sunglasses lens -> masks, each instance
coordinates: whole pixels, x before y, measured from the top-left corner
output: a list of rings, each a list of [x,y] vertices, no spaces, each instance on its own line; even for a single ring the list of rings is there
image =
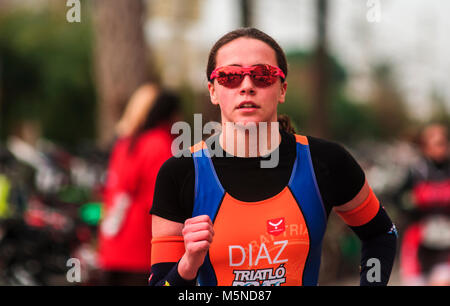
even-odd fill
[[[242,81],[244,76],[242,70],[238,67],[233,67],[227,66],[229,67],[224,67],[218,71],[217,72],[218,75],[217,80],[220,85],[231,88],[237,87]]]
[[[272,71],[270,66],[266,65],[262,65],[258,66],[255,66],[250,69],[246,68],[230,66],[224,67],[217,71],[216,70],[217,79],[218,83],[223,86],[230,88],[234,88],[239,86],[243,80],[246,74],[249,74],[255,86],[260,87],[266,87],[270,86],[276,82],[278,77],[276,75],[274,71]]]
[[[219,76],[217,79],[218,83],[226,87],[233,88],[237,87],[242,82],[243,78],[243,74],[227,74],[223,76]]]
[[[277,78],[276,76],[273,76],[272,72],[268,67],[264,66],[256,66],[252,71],[251,73],[252,79],[256,86],[259,87],[266,87],[270,86],[276,82]]]

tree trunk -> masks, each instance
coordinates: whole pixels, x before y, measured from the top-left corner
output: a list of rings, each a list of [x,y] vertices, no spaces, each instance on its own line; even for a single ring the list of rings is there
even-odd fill
[[[114,138],[114,127],[120,117],[126,103],[134,91],[142,84],[150,80],[151,73],[148,54],[143,31],[143,25],[145,10],[142,0],[94,0],[94,9],[95,42],[94,47],[96,81],[98,98],[98,123],[97,127],[98,143],[103,149],[111,143]]]
[[[241,12],[241,23],[242,27],[250,27],[253,25],[252,18],[252,11],[253,5],[251,0],[240,0]]]
[[[313,102],[311,122],[311,127],[314,134],[316,136],[325,138],[330,136],[329,125],[329,85],[329,77],[328,61],[326,41],[327,8],[327,0],[318,0],[316,5],[317,9],[317,40],[316,49],[314,57],[313,78]]]

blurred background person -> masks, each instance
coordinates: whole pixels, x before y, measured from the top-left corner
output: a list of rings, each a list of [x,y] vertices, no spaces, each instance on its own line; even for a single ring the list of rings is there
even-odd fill
[[[147,84],[140,87],[132,96],[116,129],[117,139],[111,153],[107,174],[104,193],[104,213],[99,232],[99,264],[102,270],[99,280],[100,285],[146,285],[150,273],[151,235],[151,218],[149,214],[151,206],[156,176],[160,167],[171,155],[172,136],[169,131],[179,104],[178,97],[172,93],[161,91],[154,85]]]
[[[405,180],[399,191],[396,201],[407,220],[402,241],[400,259],[400,271],[403,284],[408,285],[450,285],[450,172],[448,128],[441,124],[431,124],[424,127],[418,137],[418,142],[422,155],[421,159],[409,169]]]

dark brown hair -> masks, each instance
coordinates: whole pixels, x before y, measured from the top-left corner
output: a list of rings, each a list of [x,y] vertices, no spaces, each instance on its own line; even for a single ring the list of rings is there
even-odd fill
[[[282,114],[281,114],[277,116],[277,120],[279,124],[279,129],[291,134],[295,134],[296,132],[294,127],[292,126],[291,121],[288,115]]]
[[[207,78],[210,82],[210,76],[212,72],[216,67],[216,58],[218,50],[223,46],[228,43],[236,39],[243,37],[256,39],[266,43],[275,51],[276,58],[278,67],[283,71],[287,78],[288,72],[287,60],[284,52],[277,42],[273,38],[267,34],[255,28],[241,28],[230,32],[221,37],[214,45],[211,49],[209,54],[206,72]],[[279,123],[280,129],[288,133],[295,134],[295,129],[292,127],[290,119],[287,115],[278,115],[277,119]]]
[[[257,29],[253,28],[241,28],[230,32],[221,37],[214,45],[210,50],[206,72],[208,81],[210,81],[210,76],[212,72],[216,67],[216,58],[218,50],[223,46],[228,43],[238,38],[244,37],[256,39],[266,43],[275,51],[277,62],[278,67],[283,71],[286,77],[288,73],[287,62],[286,57],[284,52],[277,42],[271,37],[265,33]]]

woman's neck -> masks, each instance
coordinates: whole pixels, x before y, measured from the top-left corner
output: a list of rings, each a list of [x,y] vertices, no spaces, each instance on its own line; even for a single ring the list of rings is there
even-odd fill
[[[256,123],[252,122],[244,124],[239,123],[227,122],[222,122],[222,132],[219,139],[220,144],[225,152],[231,155],[239,157],[250,157],[267,156],[277,148],[281,142],[281,138],[279,130],[279,125],[277,121],[273,122],[262,122]]]

